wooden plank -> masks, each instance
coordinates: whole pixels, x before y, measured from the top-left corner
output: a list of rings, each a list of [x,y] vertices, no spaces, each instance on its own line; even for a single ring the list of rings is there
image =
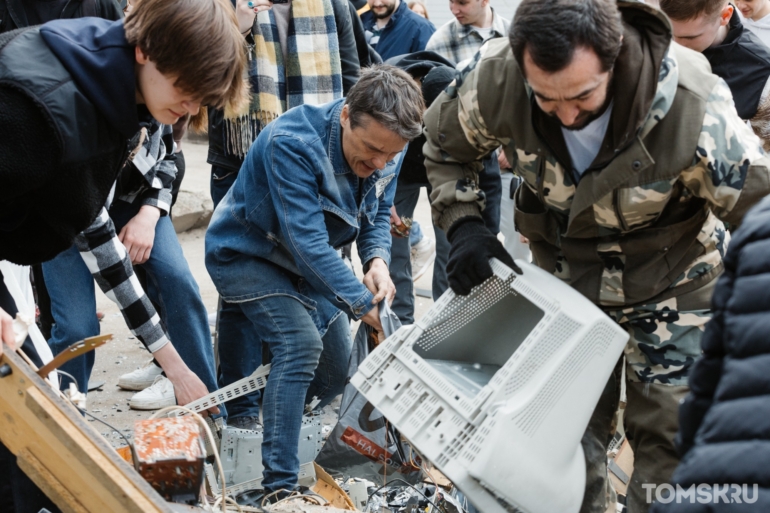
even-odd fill
[[[633,469],[633,465],[634,461],[633,452],[627,440],[624,440],[617,454],[614,459],[615,463],[622,472],[627,476],[631,476]],[[609,473],[609,477],[614,488],[619,494],[626,495],[628,486],[628,484],[619,478],[614,472],[610,471]]]
[[[40,461],[28,450],[24,449],[17,456],[17,463],[20,469],[50,498],[59,506],[63,513],[87,513],[87,511],[83,506]]]
[[[0,364],[9,364],[12,374],[0,379],[0,439],[19,460],[19,464],[35,483],[64,511],[96,513],[159,513],[171,510],[158,493],[125,462],[75,408],[65,402],[16,354],[6,351],[0,360]]]
[[[356,511],[356,508],[349,496],[323,468],[313,461],[317,481],[312,490],[320,495],[329,502],[332,507],[342,510]]]

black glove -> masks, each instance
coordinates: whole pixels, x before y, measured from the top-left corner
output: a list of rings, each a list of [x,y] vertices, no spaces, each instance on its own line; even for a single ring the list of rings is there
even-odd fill
[[[460,219],[449,229],[448,238],[451,244],[447,266],[447,272],[449,284],[453,291],[460,295],[468,295],[472,288],[480,284],[494,274],[489,261],[493,256],[519,274],[523,274],[521,270],[515,263],[496,236],[491,233],[480,217],[469,216]]]

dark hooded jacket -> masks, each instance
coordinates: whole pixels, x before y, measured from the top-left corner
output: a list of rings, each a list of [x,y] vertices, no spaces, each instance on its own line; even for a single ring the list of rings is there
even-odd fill
[[[455,64],[449,60],[434,52],[424,50],[410,54],[401,55],[388,59],[386,63],[397,67],[409,73],[413,78],[423,80],[432,69],[441,68],[445,70],[447,78],[431,93],[426,91],[424,82],[422,83],[423,95],[427,108],[440,92],[449,84],[456,74]],[[411,183],[428,184],[422,149],[425,143],[425,135],[421,135],[409,143],[401,168],[398,180],[402,182]]]
[[[375,64],[382,63],[382,59],[379,55],[367,42],[364,28],[355,6],[352,2],[348,2],[351,19],[351,25],[361,68],[369,67]]]
[[[708,59],[714,73],[724,79],[731,90],[738,114],[743,119],[748,120],[756,115],[762,93],[770,76],[770,49],[755,35],[744,27],[736,9],[731,18],[727,35],[721,44],[703,51],[703,55]]]
[[[766,198],[747,214],[739,230],[735,232],[724,261],[725,269],[716,286],[712,301],[713,318],[706,327],[702,343],[703,355],[692,367],[689,383],[691,391],[680,408],[680,431],[677,437],[677,445],[683,457],[673,476],[672,483],[687,491],[691,485],[728,486],[727,502],[717,502],[706,496],[703,503],[683,497],[668,504],[655,504],[653,513],[764,513],[770,510],[770,367],[770,244],[770,198]],[[739,488],[741,503],[729,501]]]
[[[114,0],[70,0],[64,5],[61,15],[56,19],[65,19],[87,17],[97,17],[114,21],[122,18],[123,14],[119,4]],[[34,24],[28,20],[24,4],[31,0],[0,0],[0,33],[6,32],[20,28],[24,28]]]
[[[129,140],[140,129],[135,97],[134,50],[126,41],[122,21],[112,22],[95,18],[53,21],[43,26],[10,32],[0,36],[0,258],[26,265],[48,260],[71,245],[76,235],[89,226],[105,203],[111,188],[125,160]]]

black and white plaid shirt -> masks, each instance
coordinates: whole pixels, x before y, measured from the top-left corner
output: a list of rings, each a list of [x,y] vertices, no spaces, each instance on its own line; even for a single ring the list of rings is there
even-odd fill
[[[493,21],[489,35],[485,37],[478,31],[483,30],[469,25],[463,25],[454,19],[441,26],[431,37],[426,46],[425,50],[435,52],[456,64],[457,69],[463,69],[479,50],[483,43],[494,38],[507,36],[510,22],[495,13],[493,8]]]
[[[120,191],[117,198],[130,203],[141,201],[143,205],[148,205],[157,207],[163,215],[167,215],[170,210],[172,195],[172,186],[177,174],[172,127],[168,125],[163,125],[153,119],[143,127],[146,134],[142,147],[133,156],[121,173],[135,179],[128,182],[133,186],[128,190]]]
[[[89,227],[77,236],[75,243],[81,256],[97,284],[107,297],[118,305],[129,329],[152,352],[159,350],[170,341],[165,327],[134,273],[129,255],[119,238],[108,212],[110,200]],[[137,201],[159,208],[163,214],[168,214],[171,201],[171,185],[176,176],[176,166],[173,156],[174,152],[170,126],[161,124],[154,120],[132,139],[131,146],[141,146],[134,150],[122,173],[130,173],[127,183],[133,186],[117,195],[118,199],[132,203]]]
[[[75,243],[82,258],[100,288],[108,298],[118,305],[129,329],[152,352],[159,350],[170,341],[165,329],[161,323],[160,318],[134,273],[130,258],[123,244],[118,238],[115,228],[106,208],[102,208],[100,214],[89,227],[77,236]]]

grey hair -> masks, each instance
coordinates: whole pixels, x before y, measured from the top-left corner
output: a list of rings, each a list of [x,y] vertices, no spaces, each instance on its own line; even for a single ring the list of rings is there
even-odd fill
[[[362,69],[359,80],[349,91],[346,100],[352,129],[366,124],[365,115],[379,123],[385,128],[405,140],[410,141],[418,137],[422,130],[422,117],[425,107],[421,91],[418,85],[408,73],[390,65],[381,64]]]

